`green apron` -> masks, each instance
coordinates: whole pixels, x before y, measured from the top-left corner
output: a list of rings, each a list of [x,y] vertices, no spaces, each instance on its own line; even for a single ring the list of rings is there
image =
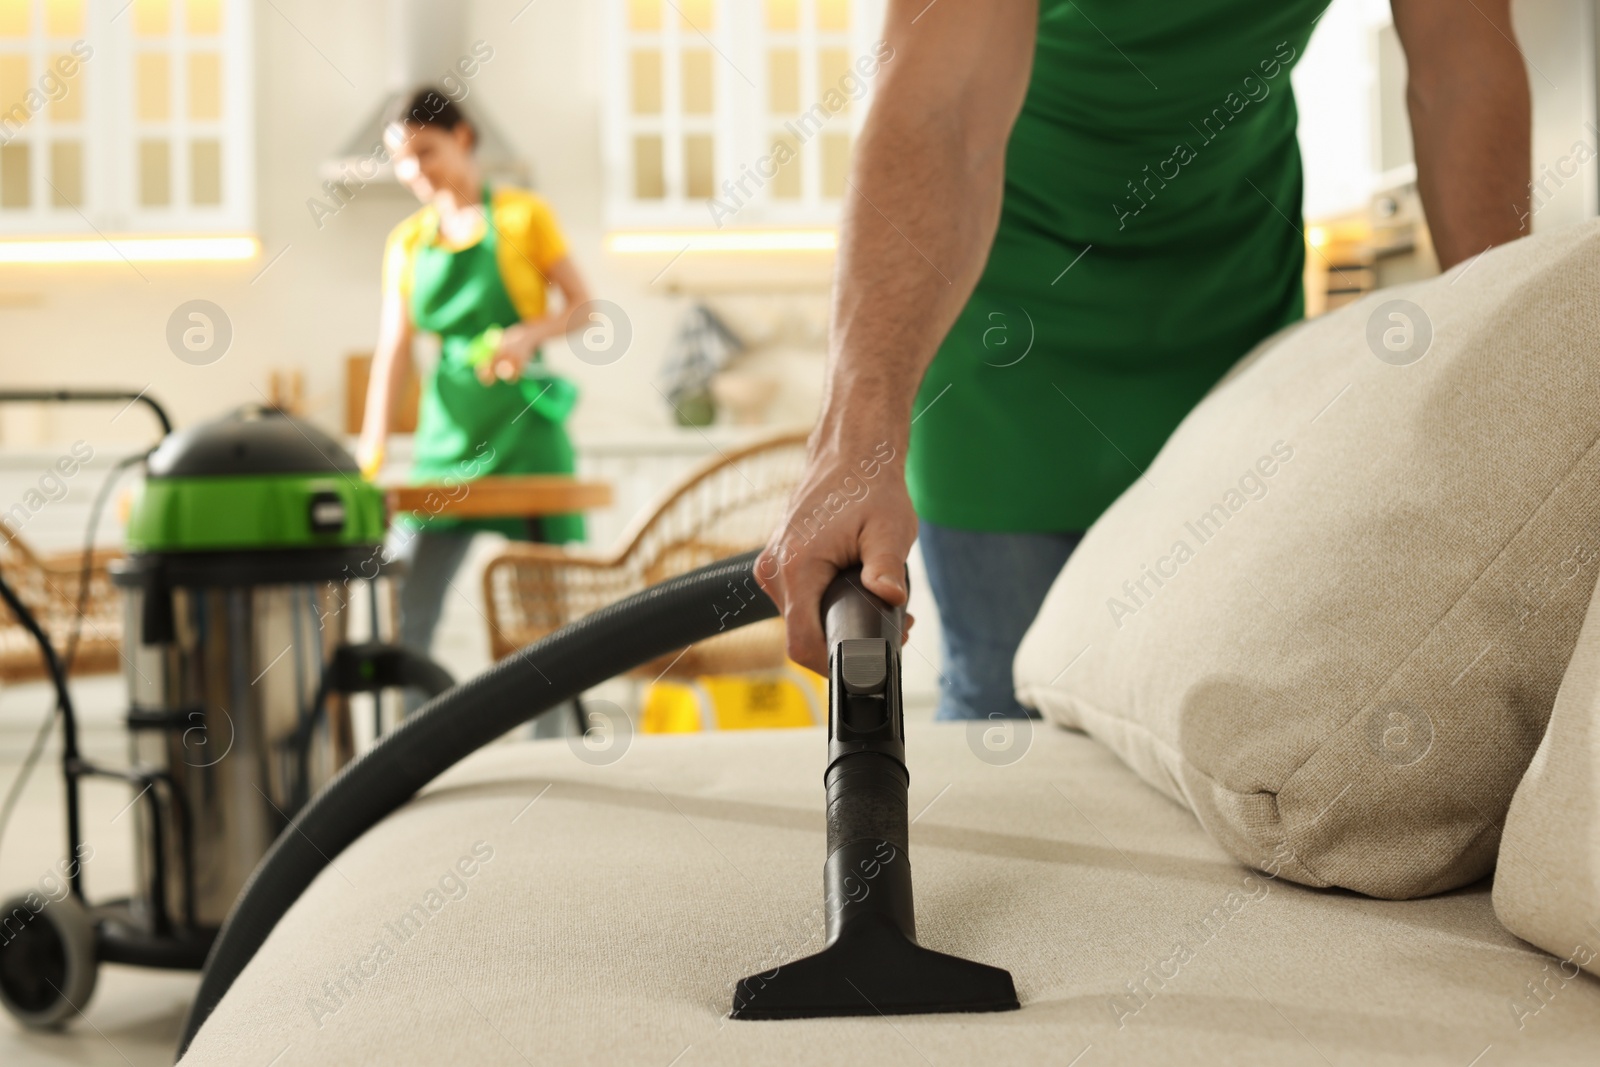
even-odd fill
[[[500,276],[497,258],[498,239],[489,188],[484,189],[485,232],[480,242],[455,252],[437,244],[437,216],[414,252],[411,282],[411,315],[415,329],[439,335],[442,345],[436,366],[427,374],[422,391],[411,475],[412,481],[467,480],[487,474],[573,474],[574,450],[561,422],[551,418],[545,405],[532,403],[540,389],[526,389],[531,380],[550,382],[537,352],[523,382],[482,385],[468,354],[473,340],[492,327],[507,327],[521,320]],[[430,530],[452,529],[497,532],[512,538],[557,543],[584,539],[583,515],[564,514],[532,519],[511,518],[462,520],[437,516],[413,516],[411,521]]]
[[[1177,424],[1225,371],[1258,341],[1302,316],[1301,164],[1290,72],[1328,0],[1195,0],[1134,4],[1121,0],[1042,0],[1031,83],[1007,147],[1003,206],[997,234],[981,280],[929,366],[916,400],[906,476],[919,516],[948,527],[1009,532],[1084,530],[1146,468]]]

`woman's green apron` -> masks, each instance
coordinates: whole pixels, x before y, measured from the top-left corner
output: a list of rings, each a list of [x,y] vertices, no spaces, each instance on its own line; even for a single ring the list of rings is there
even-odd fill
[[[574,450],[562,424],[565,412],[548,404],[541,394],[570,390],[570,385],[545,371],[537,352],[522,381],[482,384],[468,354],[473,341],[490,328],[511,326],[521,319],[502,280],[497,261],[498,238],[489,189],[484,190],[485,231],[481,241],[455,252],[438,245],[437,216],[414,251],[411,281],[411,314],[415,329],[440,336],[440,356],[423,387],[414,449],[413,481],[463,481],[489,474],[571,474],[574,470]],[[499,532],[509,537],[560,543],[584,538],[582,514],[548,515],[535,522],[518,518],[467,520],[422,516],[413,520],[430,530],[454,529]]]

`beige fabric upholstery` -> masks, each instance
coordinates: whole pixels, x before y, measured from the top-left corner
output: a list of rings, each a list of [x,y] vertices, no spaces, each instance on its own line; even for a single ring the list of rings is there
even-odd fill
[[[1514,932],[1561,958],[1566,977],[1579,966],[1600,975],[1600,591],[1598,587],[1561,686],[1546,733],[1514,797],[1502,837],[1492,896],[1497,916]]]
[[[1492,870],[1505,808],[1541,737],[1600,565],[1600,359],[1600,222],[1506,245],[1436,280],[1385,290],[1270,342],[1236,369],[1179,427],[1144,475],[1092,528],[1054,585],[1015,662],[1018,697],[1058,723],[1080,726],[1109,745],[1147,780],[1188,806],[1231,855],[1256,866],[1281,853],[1283,877],[1398,899],[1467,885]],[[1415,339],[1431,321],[1431,343],[1420,360],[1378,359],[1368,337],[1405,339],[1392,300],[1408,300]]]
[[[961,724],[912,728],[912,850],[921,941],[1012,970],[1024,1009],[1006,1014],[734,1023],[725,1019],[736,979],[820,946],[823,736],[814,730],[638,737],[619,763],[588,767],[560,741],[521,743],[486,750],[350,848],[292,909],[198,1037],[185,1065],[434,1067],[440,1064],[834,1065],[1107,1064],[1439,1065],[1500,1064],[1592,1064],[1600,1009],[1600,981],[1584,976],[1542,1001],[1528,991],[1550,962],[1494,921],[1486,885],[1421,901],[1387,902],[1289,884],[1238,867],[1177,807],[1087,738],[1039,723],[1026,756],[1007,766],[978,759]],[[392,929],[411,907],[438,908],[402,942]]]

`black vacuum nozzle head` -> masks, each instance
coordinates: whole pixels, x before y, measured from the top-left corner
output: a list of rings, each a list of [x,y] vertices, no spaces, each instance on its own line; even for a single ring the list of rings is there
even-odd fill
[[[743,1020],[765,1020],[822,1017],[1006,1011],[1020,1008],[1011,976],[1006,970],[920,947],[889,920],[867,920],[852,924],[848,932],[824,950],[738,982],[730,1017]]]
[[[830,650],[829,763],[824,776],[828,851],[823,873],[828,944],[822,951],[739,981],[730,1017],[748,1020],[1014,1010],[1020,1006],[1008,971],[924,948],[917,944],[908,847],[908,790],[900,680],[900,649],[904,609],[891,607],[864,589],[858,566],[840,573],[827,590],[822,604]]]

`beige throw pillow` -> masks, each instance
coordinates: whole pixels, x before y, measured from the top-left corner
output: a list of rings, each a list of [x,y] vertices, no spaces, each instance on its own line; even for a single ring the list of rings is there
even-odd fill
[[[1055,583],[1014,662],[1018,698],[1059,724],[1082,728],[1108,745],[1147,780],[1192,809],[1209,832],[1238,859],[1310,885],[1335,885],[1386,898],[1414,897],[1471,883],[1492,869],[1507,805],[1540,740],[1600,565],[1600,222],[1515,242],[1422,283],[1383,290],[1261,345],[1186,418],[1142,477],[1094,525]],[[1084,417],[1064,402],[1060,418]],[[1098,426],[1114,442],[1115,423]]]
[[[1598,586],[1570,663],[1559,689],[1547,731],[1513,798],[1503,832],[1493,890],[1493,906],[1498,917],[1513,932],[1560,958],[1542,981],[1558,987],[1575,978],[1578,967],[1600,975],[1600,606],[1600,590]]]

